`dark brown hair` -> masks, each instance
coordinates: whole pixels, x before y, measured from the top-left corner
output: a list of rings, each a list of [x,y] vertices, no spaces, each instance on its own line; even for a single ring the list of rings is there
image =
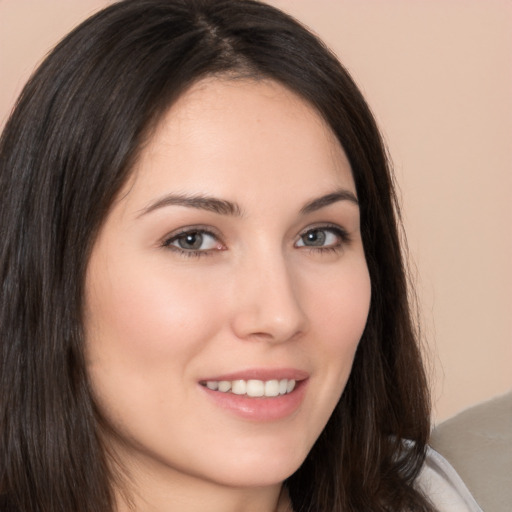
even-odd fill
[[[360,203],[362,237],[372,284],[370,313],[346,389],[326,427],[301,467],[286,482],[296,512],[313,512],[430,510],[427,500],[412,485],[422,464],[429,427],[429,407],[425,378],[409,308],[407,287],[397,228],[397,208],[384,147],[371,112],[345,69],[321,42],[291,17],[265,4],[249,0],[128,0],[112,5],[81,24],[56,47],[26,85],[0,140],[0,237],[0,510],[20,512],[112,512],[112,471],[100,441],[98,419],[84,366],[82,318],[84,278],[90,252],[99,228],[150,132],[173,101],[197,80],[217,74],[276,80],[312,104],[335,132],[350,161]]]

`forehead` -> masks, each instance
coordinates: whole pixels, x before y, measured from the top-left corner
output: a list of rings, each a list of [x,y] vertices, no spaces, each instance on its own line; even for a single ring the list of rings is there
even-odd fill
[[[313,188],[317,189],[348,188],[355,192],[350,166],[341,146],[330,128],[316,110],[300,97],[283,86],[271,80],[256,80],[220,78],[207,78],[195,84],[174,103],[162,118],[142,152],[134,170],[134,184],[155,192],[160,188],[174,187],[185,193],[206,192],[238,199],[251,185],[254,193],[263,190],[266,184],[275,187],[278,182],[291,192]]]

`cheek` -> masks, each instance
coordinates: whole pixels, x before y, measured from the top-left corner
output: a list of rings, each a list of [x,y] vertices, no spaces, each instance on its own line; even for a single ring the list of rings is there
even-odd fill
[[[192,389],[181,384],[189,381],[195,358],[215,335],[219,328],[218,317],[211,308],[216,304],[215,290],[185,277],[186,272],[171,272],[165,261],[140,264],[136,261],[124,259],[118,254],[114,264],[98,266],[92,259],[89,275],[95,279],[88,279],[86,289],[86,352],[88,371],[98,405],[111,425],[124,436],[144,439],[149,438],[160,439],[161,433],[169,431],[169,411],[177,411],[193,416],[190,406]]]
[[[365,328],[370,305],[371,289],[369,274],[364,260],[356,260],[354,264],[348,265],[341,271],[332,275],[329,284],[325,283],[324,292],[311,295],[311,316],[314,329],[317,333],[318,347],[315,351],[315,357],[322,358],[322,365],[327,376],[326,382],[331,388],[333,395],[339,398],[343,390],[350,373],[354,357],[360,340]]]
[[[117,371],[125,370],[146,375],[160,371],[168,374],[170,366],[178,372],[192,355],[217,331],[216,314],[212,309],[216,302],[215,291],[185,278],[162,267],[161,263],[140,265],[120,259],[116,261],[116,265],[107,265],[107,273],[95,272],[94,261],[91,266],[91,275],[95,276],[88,286],[86,320],[89,360],[92,370],[97,363]]]
[[[342,351],[346,348],[357,346],[365,327],[370,305],[371,293],[371,287],[369,275],[366,264],[364,260],[356,260],[353,264],[345,266],[340,272],[331,274],[330,278],[324,282],[323,289],[312,295],[311,311],[320,329],[326,332],[325,338],[332,350],[338,350]]]

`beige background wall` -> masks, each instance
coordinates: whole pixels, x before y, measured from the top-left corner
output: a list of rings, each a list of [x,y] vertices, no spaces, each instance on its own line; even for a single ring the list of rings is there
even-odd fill
[[[512,389],[512,2],[508,0],[272,0],[273,4],[289,11],[321,35],[342,60],[362,88],[384,132],[393,159],[402,197],[404,219],[412,261],[416,269],[423,327],[432,366],[437,421],[443,419],[472,404]],[[103,0],[0,0],[0,123],[2,127],[19,91],[37,62],[74,25],[95,10],[111,2]]]

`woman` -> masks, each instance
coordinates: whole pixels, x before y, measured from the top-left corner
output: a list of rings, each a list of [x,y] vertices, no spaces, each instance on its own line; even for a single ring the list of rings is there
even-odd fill
[[[427,491],[425,458],[429,426],[427,387],[411,318],[397,231],[396,207],[383,145],[369,109],[347,73],[318,40],[288,16],[262,3],[236,0],[126,0],[110,7],[83,23],[58,45],[26,86],[2,136],[0,178],[4,199],[0,207],[2,237],[0,323],[2,332],[0,441],[2,511],[39,511],[218,510],[259,511],[436,510]]]

